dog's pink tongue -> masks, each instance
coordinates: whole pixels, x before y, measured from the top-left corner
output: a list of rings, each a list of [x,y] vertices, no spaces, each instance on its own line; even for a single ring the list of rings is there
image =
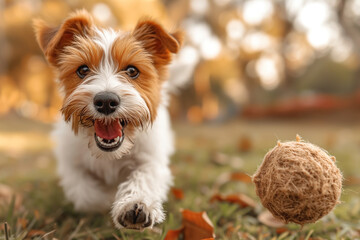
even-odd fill
[[[112,123],[106,124],[102,121],[98,120],[95,120],[95,124],[94,124],[96,135],[104,139],[111,140],[109,139],[113,139],[119,136],[121,137],[122,135],[122,127],[118,119],[117,120],[110,122]]]

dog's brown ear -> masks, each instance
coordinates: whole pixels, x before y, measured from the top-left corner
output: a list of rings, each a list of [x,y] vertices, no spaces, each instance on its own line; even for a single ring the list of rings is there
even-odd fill
[[[66,19],[62,25],[58,27],[50,27],[43,21],[38,19],[33,21],[33,25],[34,27],[37,40],[48,61],[52,64],[56,66],[58,62],[58,58],[65,46],[70,45],[74,40],[76,35],[85,35],[89,33],[92,25],[93,25],[93,21],[89,13],[85,10],[80,10],[70,15],[70,17]]]
[[[161,25],[154,21],[146,19],[147,20],[140,20],[134,30],[133,35],[137,40],[141,42],[143,46],[148,52],[154,56],[155,64],[168,64],[171,60],[171,53],[177,53],[179,50],[182,43],[183,35],[181,31],[178,31],[174,33],[168,33]]]

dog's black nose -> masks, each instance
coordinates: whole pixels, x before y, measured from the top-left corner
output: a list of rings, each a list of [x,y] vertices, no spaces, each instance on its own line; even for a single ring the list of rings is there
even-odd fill
[[[108,115],[114,112],[119,105],[120,103],[120,99],[115,93],[109,92],[101,92],[97,94],[96,94],[93,101],[95,108],[97,111],[106,115]]]

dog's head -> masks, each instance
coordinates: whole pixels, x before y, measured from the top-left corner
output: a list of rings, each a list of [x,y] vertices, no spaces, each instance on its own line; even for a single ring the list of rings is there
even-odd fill
[[[166,69],[171,60],[171,55],[179,50],[182,35],[178,32],[171,34],[164,30],[162,26],[154,21],[147,19],[139,21],[132,33],[97,27],[92,18],[84,9],[74,13],[58,27],[50,27],[40,20],[33,22],[38,42],[49,63],[57,69],[59,82],[64,95],[62,113],[66,121],[71,121],[72,129],[76,135],[79,131],[83,131],[90,136],[89,145],[94,154],[102,154],[106,152],[113,152],[119,156],[128,152],[133,144],[133,138],[138,130],[145,128],[153,122],[157,114],[157,108],[160,102],[162,84],[166,77]]]

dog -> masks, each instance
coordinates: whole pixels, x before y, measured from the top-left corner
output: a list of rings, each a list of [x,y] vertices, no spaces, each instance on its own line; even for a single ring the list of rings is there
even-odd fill
[[[167,194],[172,182],[172,176],[169,166],[169,159],[174,150],[172,133],[167,106],[170,85],[167,76],[168,67],[174,54],[178,52],[182,43],[183,34],[180,30],[169,34],[159,23],[151,19],[141,19],[132,32],[99,27],[87,11],[80,10],[73,13],[58,27],[51,27],[42,20],[34,20],[34,27],[37,40],[49,64],[55,68],[61,93],[64,99],[61,111],[63,117],[56,123],[53,134],[56,144],[55,155],[57,159],[60,182],[66,197],[73,203],[76,210],[83,211],[110,211],[115,227],[142,230],[164,221],[163,202],[167,200]]]

